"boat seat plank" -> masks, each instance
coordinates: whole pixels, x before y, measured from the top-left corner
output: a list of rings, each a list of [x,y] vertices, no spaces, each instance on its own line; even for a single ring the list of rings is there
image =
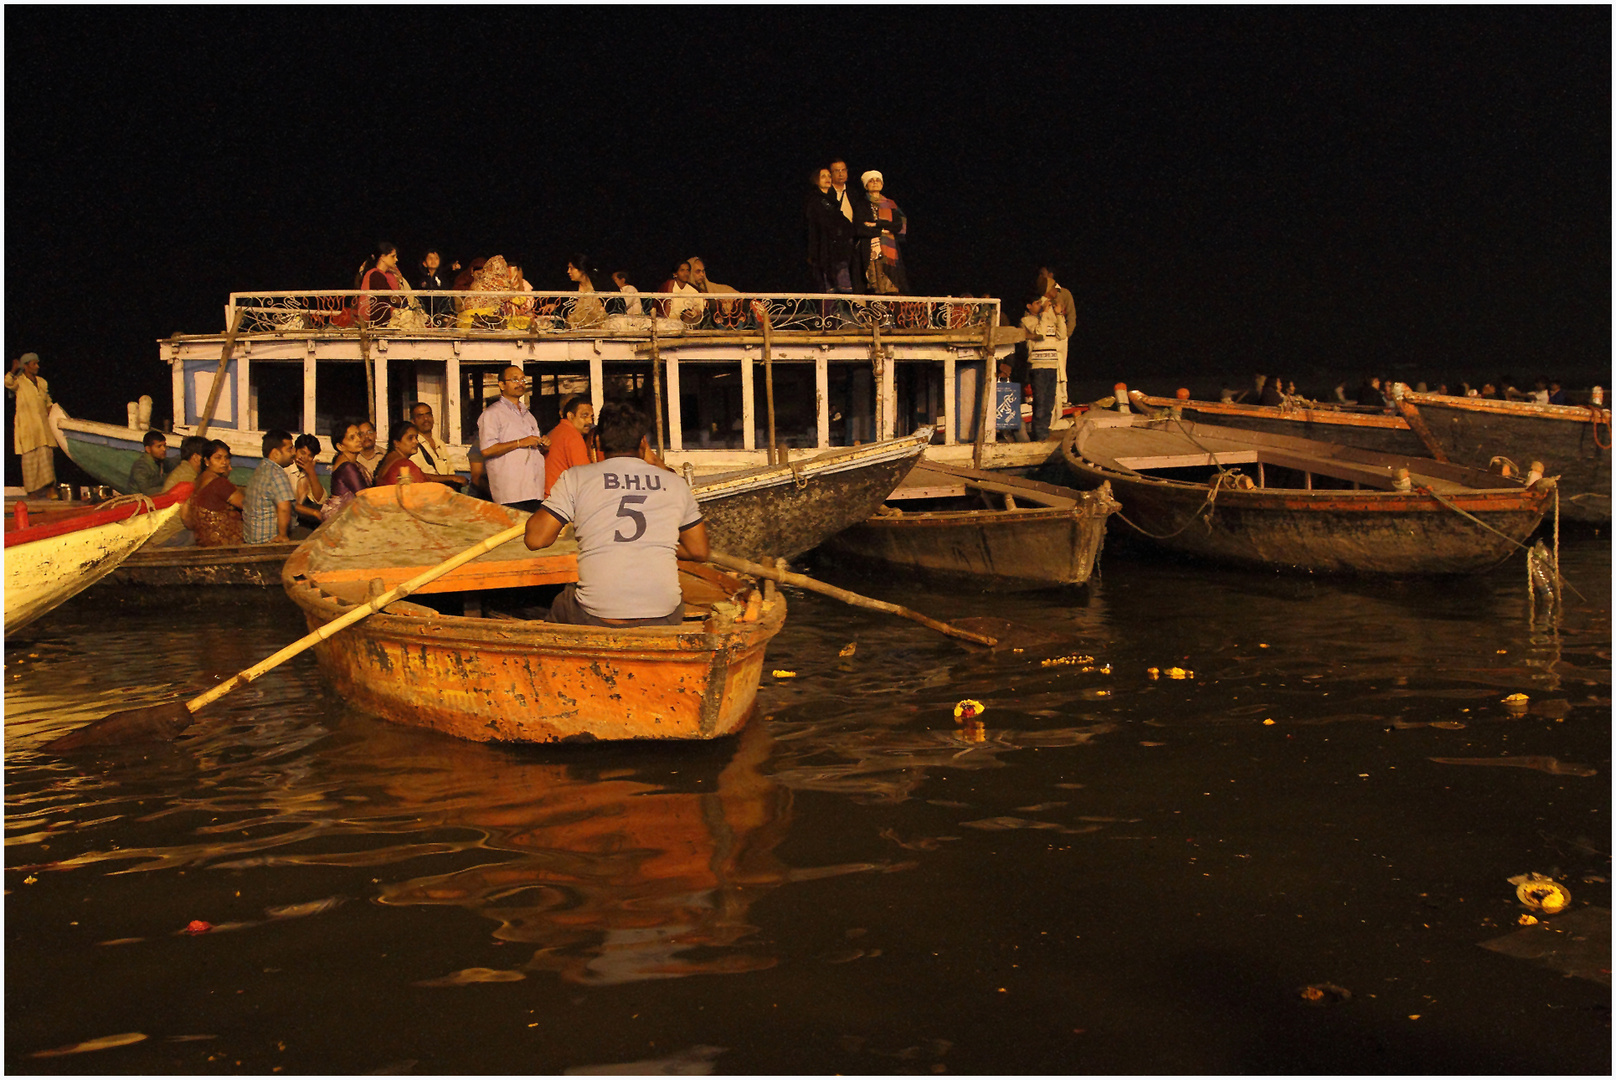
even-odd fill
[[[946,494],[964,494],[971,490],[1000,494],[1010,494],[1023,501],[1045,507],[1067,509],[1079,505],[1080,494],[1054,485],[981,471],[948,466],[933,462],[928,462],[910,471],[899,490],[935,487],[952,489]]]
[[[928,486],[913,486],[907,484],[896,489],[888,496],[888,501],[917,500],[965,496],[968,490],[964,484]]]

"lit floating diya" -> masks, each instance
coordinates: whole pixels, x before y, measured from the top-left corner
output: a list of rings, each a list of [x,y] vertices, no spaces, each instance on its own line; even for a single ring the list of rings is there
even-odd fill
[[[974,720],[985,712],[985,706],[979,701],[972,699],[963,699],[956,704],[952,713],[957,723],[962,723]]]

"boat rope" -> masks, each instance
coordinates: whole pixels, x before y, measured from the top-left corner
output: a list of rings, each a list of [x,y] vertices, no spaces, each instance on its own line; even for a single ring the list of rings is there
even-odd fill
[[[1191,514],[1188,521],[1177,530],[1164,534],[1152,533],[1132,521],[1120,510],[1116,511],[1116,516],[1144,536],[1159,540],[1170,539],[1181,534],[1203,516],[1209,527],[1217,495],[1223,488],[1226,478],[1231,487],[1235,485],[1235,478],[1244,476],[1236,471],[1220,471],[1210,480],[1207,498]]]
[[[1413,490],[1432,498],[1440,504],[1472,522],[1504,539],[1516,547],[1524,551],[1530,550],[1525,544],[1518,541],[1476,517],[1472,514],[1446,499],[1430,488],[1417,484]]]
[[[134,504],[139,507],[131,516],[155,513],[156,507],[151,497],[144,494],[136,493],[125,495],[120,495],[98,504],[97,509],[102,510],[114,509],[127,504]]]
[[[1516,463],[1508,457],[1501,455],[1495,455],[1489,460],[1488,467],[1490,471],[1497,464],[1502,463],[1508,466],[1510,471],[1501,475],[1508,476],[1519,476],[1521,471]]]
[[[1588,406],[1593,415],[1592,420],[1593,439],[1597,449],[1611,449],[1611,442],[1600,443],[1598,436],[1598,429],[1603,410],[1595,406]],[[1608,419],[1605,422],[1608,434],[1612,428]]]

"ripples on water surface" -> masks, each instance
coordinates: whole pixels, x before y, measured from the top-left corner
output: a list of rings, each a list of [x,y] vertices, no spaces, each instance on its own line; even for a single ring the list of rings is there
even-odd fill
[[[69,761],[39,751],[47,739],[108,711],[195,691],[267,655],[304,629],[281,595],[141,602],[93,591],[6,643],[6,1066],[20,1072],[1230,1072],[1609,1072],[1608,924],[1592,979],[1476,947],[1518,929],[1511,875],[1540,870],[1565,883],[1591,926],[1610,905],[1609,541],[1588,535],[1566,545],[1565,570],[1578,589],[1558,629],[1529,627],[1521,567],[1462,582],[1332,582],[1210,570],[1111,553],[1089,590],[999,597],[949,595],[824,571],[831,579],[953,618],[1010,619],[1020,648],[986,652],[800,592],[767,663],[797,677],[764,679],[759,718],[738,737],[711,745],[506,749],[460,743],[344,711],[305,655],[213,707],[175,744]],[[1350,988],[1352,999],[1326,1008],[1301,1003],[1298,988],[1323,981]],[[987,704],[980,730],[956,725],[951,710],[964,697]],[[1508,769],[1431,761],[1516,758]],[[1515,691],[1532,698],[1524,716],[1499,705]]]

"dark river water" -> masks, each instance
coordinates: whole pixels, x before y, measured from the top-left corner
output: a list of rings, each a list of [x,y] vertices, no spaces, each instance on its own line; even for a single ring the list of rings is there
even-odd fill
[[[769,657],[757,718],[740,736],[713,744],[511,749],[461,743],[346,711],[306,654],[212,707],[175,743],[66,760],[38,749],[49,737],[115,709],[199,691],[304,632],[281,594],[135,597],[94,590],[6,642],[5,1068],[30,1073],[553,1073],[1610,1072],[1610,540],[1585,533],[1564,540],[1563,569],[1574,588],[1558,625],[1530,619],[1522,563],[1467,581],[1332,581],[1206,569],[1112,548],[1088,589],[1011,595],[952,592],[818,567],[825,578],[945,616],[1008,619],[1011,645],[991,652],[799,591]],[[1523,931],[1512,875],[1550,874],[1572,893],[1568,911]],[[955,703],[984,702],[981,728],[955,723]],[[1318,1005],[1300,991],[1327,983]]]

